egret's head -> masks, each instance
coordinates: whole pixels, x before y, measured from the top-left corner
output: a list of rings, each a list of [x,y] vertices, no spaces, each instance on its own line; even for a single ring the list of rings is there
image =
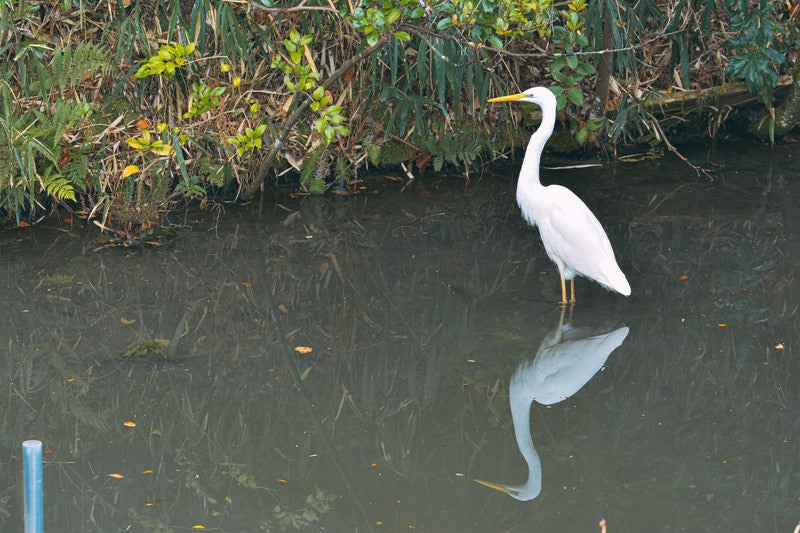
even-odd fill
[[[501,102],[518,101],[534,103],[542,107],[551,106],[555,107],[555,96],[547,87],[532,87],[520,93],[488,99],[488,102]]]

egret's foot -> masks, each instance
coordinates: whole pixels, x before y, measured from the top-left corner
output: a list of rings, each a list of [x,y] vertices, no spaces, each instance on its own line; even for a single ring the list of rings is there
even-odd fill
[[[568,305],[566,290],[566,286],[565,279],[563,272],[560,272],[560,280],[562,296],[560,303],[560,306],[565,307]],[[574,292],[573,295],[574,298]]]

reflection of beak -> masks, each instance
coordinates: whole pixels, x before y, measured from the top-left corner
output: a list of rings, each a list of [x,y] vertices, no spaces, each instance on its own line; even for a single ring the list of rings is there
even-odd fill
[[[507,486],[500,484],[486,481],[478,479],[474,479],[475,482],[482,485],[507,494],[511,494],[510,490]]]
[[[492,98],[487,101],[489,102],[499,102],[516,101],[526,97],[526,95],[522,93],[517,93],[519,94],[515,94],[498,97]]]

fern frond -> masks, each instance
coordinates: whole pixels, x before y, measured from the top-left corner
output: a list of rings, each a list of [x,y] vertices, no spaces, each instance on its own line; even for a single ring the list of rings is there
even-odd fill
[[[51,87],[57,87],[62,95],[66,90],[75,88],[89,76],[97,72],[107,76],[112,72],[113,66],[110,52],[106,46],[88,41],[84,41],[74,46],[67,46],[63,48],[57,48],[54,52],[49,71],[49,76],[46,81],[40,78],[41,85]]]
[[[46,124],[51,124],[54,129],[53,136],[55,143],[61,143],[63,134],[68,130],[75,128],[82,118],[90,114],[92,108],[88,103],[71,100],[60,100],[56,102],[52,116],[49,120],[42,120]]]
[[[89,174],[89,164],[87,156],[83,153],[76,149],[69,150],[70,162],[60,169],[61,173],[68,181],[72,185],[75,190],[85,192],[87,188],[87,178]]]
[[[446,135],[437,140],[426,140],[422,143],[433,157],[434,171],[441,171],[445,164],[466,167],[473,165],[485,148],[485,133],[478,131],[460,131],[449,135]]]
[[[75,194],[75,190],[69,180],[60,174],[42,176],[42,184],[44,187],[47,194],[59,200],[76,200]]]

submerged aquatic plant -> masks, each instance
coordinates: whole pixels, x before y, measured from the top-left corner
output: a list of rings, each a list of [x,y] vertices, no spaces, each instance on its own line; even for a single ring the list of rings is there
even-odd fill
[[[277,504],[273,509],[274,518],[279,531],[284,531],[290,528],[292,529],[299,530],[310,525],[320,522],[325,515],[333,510],[332,504],[340,497],[317,488],[314,493],[310,494],[305,498],[304,505],[291,508]],[[264,532],[272,532],[273,528],[267,523],[263,523],[260,528]]]

